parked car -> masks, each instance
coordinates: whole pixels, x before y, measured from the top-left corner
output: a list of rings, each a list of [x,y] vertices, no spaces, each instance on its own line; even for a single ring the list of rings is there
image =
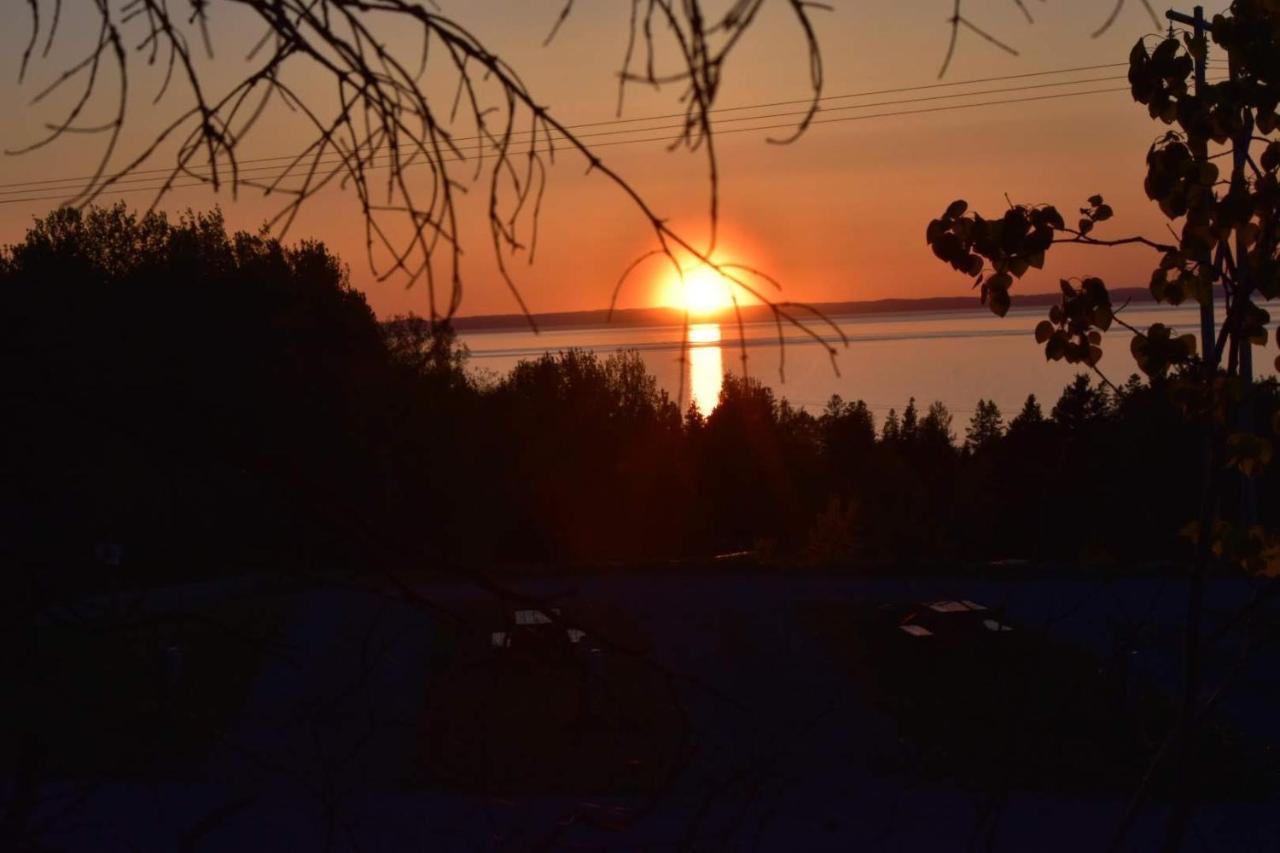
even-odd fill
[[[1004,622],[1002,613],[968,599],[947,599],[912,605],[890,605],[883,609],[888,620],[901,633],[919,640],[940,637],[954,637],[996,635],[1005,634],[1014,630],[1011,626]]]
[[[495,630],[490,633],[490,646],[495,649],[530,648],[548,649],[557,648],[571,649],[582,643],[586,635],[579,629],[566,627],[559,619],[561,612],[559,608],[549,608],[551,616],[541,609],[523,608],[509,611],[507,625],[503,630]]]

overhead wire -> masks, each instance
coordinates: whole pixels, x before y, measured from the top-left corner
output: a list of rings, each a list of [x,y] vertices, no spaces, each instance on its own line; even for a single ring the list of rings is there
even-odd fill
[[[810,125],[824,125],[856,121],[918,115],[1128,91],[1127,86],[964,103],[866,114],[813,118]],[[353,155],[332,154],[316,158],[260,158],[241,160],[240,164],[289,159],[290,165],[240,169],[241,174],[267,172],[238,181],[241,185],[262,191],[293,174],[301,180],[313,166],[337,166],[357,158]],[[840,106],[822,112],[845,111],[1054,88],[1125,79],[1121,75],[1043,83]],[[155,192],[210,186],[210,179],[191,173],[192,182],[180,182],[185,176],[170,169],[137,171],[117,183],[127,185],[122,188],[111,187],[103,194],[113,196],[136,192]],[[17,198],[0,198],[0,205],[61,200],[73,187],[54,187],[50,184],[82,181],[86,178],[64,178],[48,180],[0,184],[0,195],[21,195]],[[989,82],[1033,78],[1080,71],[1121,67],[1124,63],[1021,74],[829,96],[824,101],[840,100],[891,93],[930,90]],[[685,123],[670,125],[602,131],[574,135],[579,140],[625,135],[632,138],[593,143],[592,148],[674,141],[670,133],[640,138],[636,135],[685,130]],[[792,128],[793,122],[726,128],[720,126],[733,122],[753,122],[800,117],[806,110],[721,119],[712,126],[716,136]],[[600,127],[684,117],[682,113],[570,125],[565,128]],[[810,103],[807,99],[727,107],[711,111],[718,114]],[[362,153],[360,168],[366,171],[393,167],[390,156]],[[495,150],[492,142],[459,148],[459,154],[442,158],[452,162],[468,160],[467,154],[483,154]],[[527,148],[508,151],[508,157],[531,154]],[[145,173],[171,176],[164,180],[139,177]],[[292,190],[277,186],[275,191],[287,196]],[[425,161],[409,162],[401,166],[425,165]],[[41,191],[58,194],[42,195],[23,195]],[[565,143],[569,137],[562,136],[551,141]],[[535,147],[547,151],[540,139]],[[521,146],[530,140],[516,141]]]
[[[919,103],[947,99],[962,98],[1115,81],[1124,78],[1110,76],[936,95],[921,98],[901,99],[835,107],[822,111],[826,113]],[[335,165],[351,160],[355,156],[334,154],[298,160],[295,154],[293,162],[282,170],[279,165],[238,168],[238,175],[264,172],[275,173],[282,177],[293,171],[302,171],[314,165]],[[681,130],[686,126],[682,124],[602,131],[574,135],[577,140],[669,130]],[[807,109],[789,112],[778,112],[722,119],[717,122],[717,126],[733,122],[755,121],[792,117],[798,118],[807,114]],[[163,184],[155,177],[137,177],[138,173],[131,173],[130,177],[114,182],[115,186],[146,183],[158,188]],[[0,196],[24,194],[39,191],[33,184],[46,184],[50,182],[32,182],[33,186],[16,189],[0,189]],[[476,145],[466,146],[456,149],[463,153],[479,153],[494,147],[490,141]],[[389,154],[363,154],[366,169],[379,157],[389,158]],[[566,143],[570,137],[558,133],[553,136],[552,142]],[[682,116],[642,118],[634,121],[651,121]],[[174,175],[174,169],[159,170],[165,175]],[[749,108],[759,109],[775,105],[760,105]],[[255,161],[240,160],[238,166]],[[19,184],[0,184],[0,188]],[[529,140],[515,140],[516,145]],[[598,127],[608,123],[594,123]],[[202,182],[208,177],[201,175]]]
[[[1127,67],[1127,63],[1110,63],[981,78],[853,92],[823,96],[817,99],[819,103],[865,97],[949,88],[986,83]],[[665,114],[566,124],[565,129],[574,130],[609,125],[616,125],[684,118],[686,113],[670,113]],[[755,109],[807,105],[813,100],[806,98],[713,108],[707,114],[720,114]],[[29,181],[0,183],[0,189],[23,186],[33,186],[67,182],[78,183],[90,180],[92,176],[80,176]],[[251,164],[295,160],[297,155],[277,155],[239,160],[240,164]],[[155,174],[169,174],[172,170],[168,168],[131,171],[133,175]],[[454,143],[482,140],[484,136],[453,137]],[[531,131],[517,131],[521,134],[527,134]]]

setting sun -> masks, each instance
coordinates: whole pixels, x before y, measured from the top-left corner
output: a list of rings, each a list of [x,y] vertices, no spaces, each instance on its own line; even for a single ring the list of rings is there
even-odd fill
[[[685,308],[692,315],[709,315],[725,310],[733,304],[730,289],[732,283],[726,278],[711,267],[703,265],[685,271],[682,282],[678,276],[673,283],[673,291],[678,298],[673,301],[677,307]]]

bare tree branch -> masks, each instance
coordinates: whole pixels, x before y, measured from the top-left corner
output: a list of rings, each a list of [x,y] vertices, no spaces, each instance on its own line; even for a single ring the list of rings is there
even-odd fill
[[[950,27],[950,36],[943,62],[938,74],[939,79],[945,75],[954,57],[960,33],[962,27],[978,35],[991,44],[1009,54],[1015,56],[1019,55],[1017,50],[1005,42],[997,38],[989,32],[976,24],[962,13],[963,0],[953,0],[952,15],[947,19]],[[1021,9],[1029,22],[1031,18],[1021,0],[1014,0],[1015,4]]]
[[[1111,11],[1100,27],[1091,34],[1091,37],[1096,38],[1101,36],[1113,25],[1124,8],[1126,4],[1127,0],[1117,0]],[[1151,5],[1150,0],[1140,0],[1140,1],[1156,27],[1160,28],[1160,21],[1154,9]]]
[[[161,175],[152,208],[185,178],[237,195],[246,188],[283,200],[269,225],[286,234],[301,208],[327,187],[352,189],[365,223],[367,261],[377,280],[425,281],[432,318],[450,317],[461,303],[461,260],[469,229],[456,210],[460,196],[475,184],[484,185],[490,244],[499,273],[526,315],[530,314],[509,267],[516,254],[535,255],[542,196],[557,147],[567,147],[641,208],[663,253],[677,247],[710,266],[719,222],[719,172],[710,119],[727,62],[765,5],[765,0],[734,0],[719,17],[709,17],[694,0],[634,0],[619,78],[619,107],[627,84],[681,85],[684,111],[670,145],[704,153],[708,170],[710,238],[701,246],[673,231],[623,176],[605,165],[586,140],[556,118],[508,63],[454,17],[412,0],[220,0],[188,0],[179,14],[170,0],[92,0],[100,33],[85,55],[66,68],[32,101],[39,104],[69,85],[83,86],[71,105],[40,139],[9,153],[37,150],[72,134],[107,137],[97,168],[67,203],[89,205],[110,194],[149,163],[172,155],[172,164]],[[180,114],[120,163],[115,159],[129,116],[129,75],[138,62],[162,69],[156,101],[181,86],[184,105]],[[213,55],[209,19],[237,8],[263,25],[263,35],[245,57],[252,65],[222,86],[192,52],[194,37]],[[242,153],[266,114],[282,107],[308,126],[310,137],[277,169],[242,170]],[[830,7],[807,0],[776,0],[790,11],[808,52],[811,98],[787,142],[802,134],[819,108],[823,69],[811,11]],[[61,20],[61,0],[27,0],[33,27],[19,73],[24,80],[42,35],[46,56]],[[388,47],[382,35],[388,27],[419,32],[421,48],[411,60]],[[298,69],[331,83],[331,102],[288,83]],[[82,120],[100,100],[115,103],[112,119],[92,126]],[[546,40],[551,42],[574,11],[574,0],[566,0]],[[676,65],[665,68],[656,57],[674,46]],[[747,282],[726,273],[733,285],[758,298]],[[406,169],[422,166],[427,180],[407,178]],[[452,101],[438,99],[438,83],[453,89]]]

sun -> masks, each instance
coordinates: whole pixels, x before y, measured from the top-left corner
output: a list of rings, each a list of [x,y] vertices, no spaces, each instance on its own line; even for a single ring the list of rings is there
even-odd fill
[[[683,282],[677,277],[672,291],[678,296],[677,307],[685,308],[690,314],[702,316],[715,314],[730,308],[733,303],[730,290],[732,283],[723,275],[710,266],[702,265],[684,271]]]

